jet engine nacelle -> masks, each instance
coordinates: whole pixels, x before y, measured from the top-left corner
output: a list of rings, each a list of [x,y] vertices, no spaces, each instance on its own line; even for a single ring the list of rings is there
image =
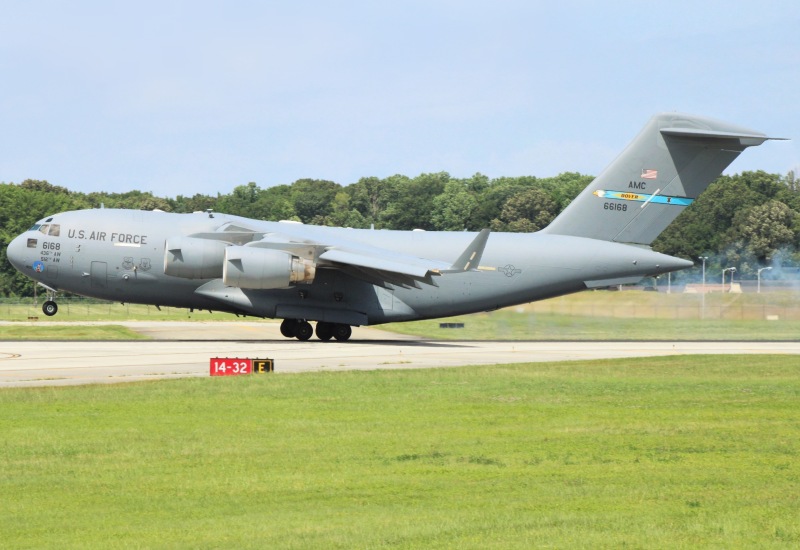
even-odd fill
[[[166,241],[164,263],[164,273],[173,276],[191,279],[210,279],[222,277],[224,253],[229,244],[219,241],[181,236],[171,238]]]
[[[278,289],[287,288],[296,283],[309,283],[313,281],[315,274],[315,264],[284,251],[254,247],[238,246],[231,246],[225,250],[225,258],[222,277],[225,285],[247,289]]]

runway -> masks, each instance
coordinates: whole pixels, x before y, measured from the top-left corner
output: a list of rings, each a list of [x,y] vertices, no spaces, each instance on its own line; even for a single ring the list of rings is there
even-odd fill
[[[0,387],[49,386],[120,382],[183,377],[209,376],[209,360],[216,357],[269,358],[275,360],[275,374],[329,371],[447,367],[532,362],[693,354],[785,354],[800,355],[800,342],[547,342],[513,341],[443,341],[423,340],[362,327],[355,330],[353,340],[345,343],[288,340],[280,336],[277,323],[181,323],[158,322],[154,323],[120,323],[149,336],[153,340],[101,342],[95,341],[0,342]]]

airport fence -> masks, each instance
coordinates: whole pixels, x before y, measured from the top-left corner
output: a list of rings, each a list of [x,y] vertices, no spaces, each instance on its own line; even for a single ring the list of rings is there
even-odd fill
[[[561,303],[550,301],[533,303],[527,308],[531,313],[564,315],[575,317],[596,317],[689,320],[704,319],[739,321],[745,320],[786,321],[800,321],[800,307],[794,306],[759,304],[710,305],[694,304],[628,304],[620,305],[573,303]]]
[[[517,312],[535,315],[560,315],[572,317],[690,320],[702,319],[738,321],[800,321],[800,292],[782,290],[777,292],[729,294],[718,293],[703,295],[698,294],[632,291],[612,292],[601,291],[587,292],[540,301],[516,307]],[[182,320],[193,319],[223,320],[236,317],[229,314],[170,307],[112,302],[74,296],[58,297],[59,310],[56,316],[49,318],[40,310],[44,300],[41,296],[36,298],[0,298],[0,320],[20,321],[49,319],[62,321],[111,320]]]
[[[55,316],[49,317],[44,314],[41,308],[44,301],[41,297],[36,300],[29,298],[0,299],[0,320],[13,321],[73,321],[144,320],[178,320],[195,319],[202,316],[209,318],[209,312],[161,306],[160,309],[152,305],[134,304],[104,301],[74,297],[58,298],[58,312]],[[228,318],[229,314],[215,313],[214,319]]]

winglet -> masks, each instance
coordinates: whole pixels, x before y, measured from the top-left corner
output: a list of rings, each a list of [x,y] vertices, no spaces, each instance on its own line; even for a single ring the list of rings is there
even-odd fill
[[[475,238],[452,265],[448,272],[461,271],[467,271],[472,269],[476,269],[479,264],[487,241],[490,233],[490,229],[486,228],[479,232]]]

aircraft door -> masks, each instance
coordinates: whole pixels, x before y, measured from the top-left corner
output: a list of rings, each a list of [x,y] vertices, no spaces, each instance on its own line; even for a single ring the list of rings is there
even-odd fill
[[[92,288],[106,288],[107,284],[107,262],[91,261],[90,278],[90,284]]]

